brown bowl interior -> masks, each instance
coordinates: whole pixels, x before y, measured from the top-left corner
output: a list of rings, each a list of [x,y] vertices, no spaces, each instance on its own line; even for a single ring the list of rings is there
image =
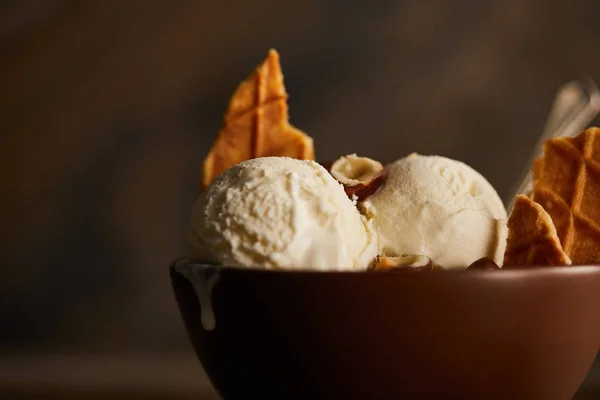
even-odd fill
[[[570,399],[583,381],[597,353],[600,342],[600,266],[560,267],[494,271],[445,271],[430,273],[336,273],[255,271],[184,264],[171,267],[171,278],[180,310],[197,354],[214,386],[225,399],[267,398],[290,399],[366,399],[429,398],[493,399]],[[211,296],[216,325],[213,330],[205,330],[201,323],[201,306],[192,283],[177,271],[188,273],[201,271],[193,281],[219,274]]]

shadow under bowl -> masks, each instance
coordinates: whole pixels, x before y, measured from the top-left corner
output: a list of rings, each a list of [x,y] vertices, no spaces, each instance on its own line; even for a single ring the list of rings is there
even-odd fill
[[[179,308],[199,359],[216,389],[226,399],[270,398],[285,399],[397,399],[401,398],[520,399],[566,400],[572,398],[592,365],[600,344],[600,266],[552,267],[511,270],[442,271],[430,273],[372,272],[281,272],[235,269],[179,262],[171,266],[171,278]]]

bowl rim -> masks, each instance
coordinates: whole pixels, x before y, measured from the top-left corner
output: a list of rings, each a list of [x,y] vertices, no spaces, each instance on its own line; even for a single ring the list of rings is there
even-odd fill
[[[230,266],[218,265],[192,261],[186,258],[181,258],[171,263],[170,268],[181,274],[180,269],[193,267],[205,269],[209,271],[258,276],[300,276],[304,277],[353,276],[376,276],[380,275],[385,277],[390,275],[407,277],[428,276],[447,276],[460,277],[476,275],[483,278],[496,280],[559,275],[572,276],[600,274],[600,264],[588,264],[564,266],[534,266],[493,269],[465,269],[457,268],[436,270],[431,272],[389,271],[375,271],[367,270],[345,271],[330,270],[324,271],[319,270],[299,269],[288,270]]]

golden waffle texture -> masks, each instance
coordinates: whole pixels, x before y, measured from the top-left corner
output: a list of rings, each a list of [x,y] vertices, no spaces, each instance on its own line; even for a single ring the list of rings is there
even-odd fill
[[[215,177],[238,163],[254,158],[272,156],[284,156],[299,159],[314,159],[313,141],[309,136],[289,124],[287,98],[278,53],[272,49],[263,63],[259,65],[250,77],[240,84],[230,100],[223,124],[214,144],[204,162],[201,181],[201,189],[205,188]]]
[[[512,212],[508,221],[508,230],[507,245],[504,257],[504,268],[527,266],[571,265],[571,260],[563,250],[550,216],[540,205],[523,195],[518,195]]]
[[[591,128],[572,138],[561,137],[548,140],[544,146],[544,154],[534,162],[534,185],[532,200],[540,204],[551,217],[564,252],[569,256],[574,264],[600,264],[600,128]]]

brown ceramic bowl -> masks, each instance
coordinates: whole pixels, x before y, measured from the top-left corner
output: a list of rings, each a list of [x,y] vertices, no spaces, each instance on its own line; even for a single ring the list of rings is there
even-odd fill
[[[430,273],[376,272],[360,273],[275,272],[221,268],[180,263],[171,267],[171,279],[182,316],[198,356],[214,386],[225,399],[399,399],[422,398],[568,400],[574,395],[592,364],[600,345],[600,266],[538,268],[518,270],[445,271]],[[215,321],[214,330],[203,329],[200,303],[204,305],[205,321],[210,329],[210,310],[214,311]],[[195,282],[201,296],[200,302],[191,281]],[[212,304],[207,289],[213,283]]]

